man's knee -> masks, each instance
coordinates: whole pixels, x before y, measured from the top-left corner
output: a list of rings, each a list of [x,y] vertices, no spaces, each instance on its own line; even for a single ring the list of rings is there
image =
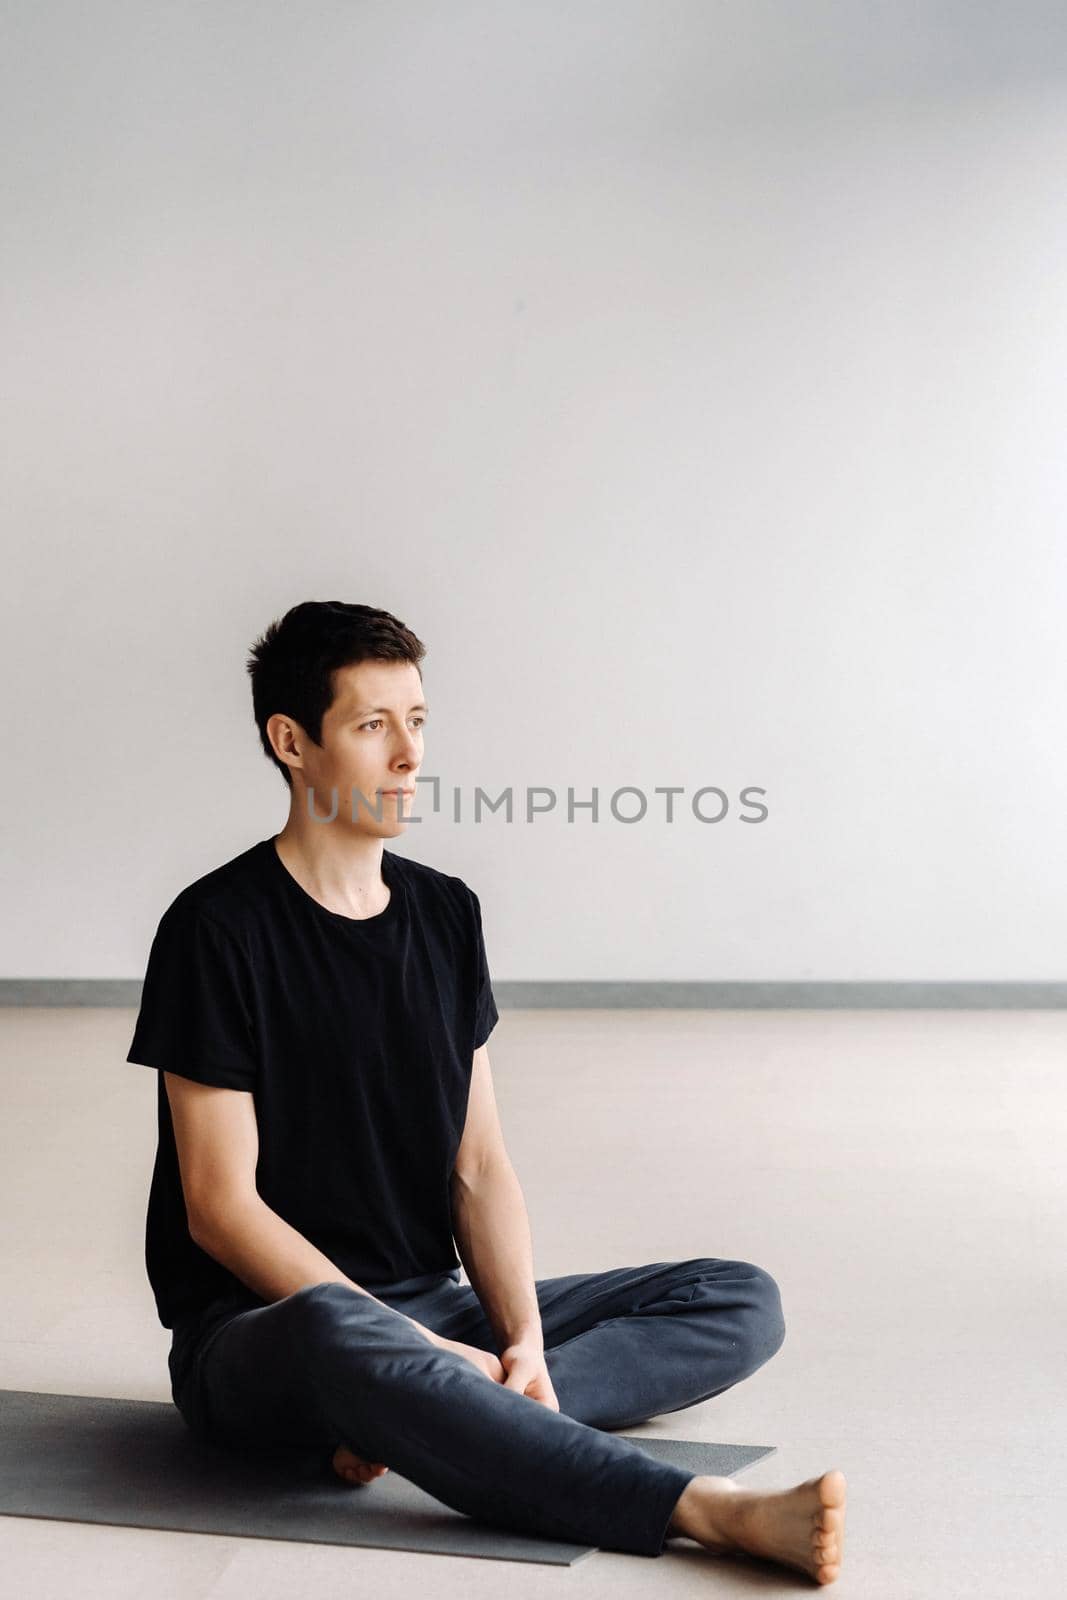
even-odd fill
[[[427,1344],[404,1314],[351,1286],[328,1280],[296,1291],[277,1304],[286,1317],[288,1339],[296,1349],[321,1355],[342,1348],[347,1362],[365,1356],[369,1357],[390,1342],[398,1355],[414,1340],[421,1355]],[[366,1337],[373,1323],[374,1337]]]
[[[328,1336],[355,1313],[359,1314],[365,1308],[378,1309],[375,1303],[357,1290],[339,1282],[328,1281],[307,1286],[288,1295],[278,1305],[278,1309],[283,1313],[291,1335],[300,1341],[300,1347],[305,1349],[324,1336]]]
[[[744,1344],[744,1364],[749,1371],[754,1371],[773,1356],[782,1346],[785,1336],[785,1325],[780,1293],[776,1280],[766,1270],[751,1262],[740,1260],[725,1262],[719,1258],[706,1258],[712,1278],[721,1282],[725,1267],[732,1292],[740,1285],[743,1290],[738,1321]]]
[[[744,1268],[746,1293],[750,1303],[749,1315],[746,1320],[750,1345],[750,1355],[757,1366],[766,1362],[781,1348],[785,1337],[785,1326],[780,1291],[776,1280],[764,1269],[752,1263],[740,1261],[739,1266]]]

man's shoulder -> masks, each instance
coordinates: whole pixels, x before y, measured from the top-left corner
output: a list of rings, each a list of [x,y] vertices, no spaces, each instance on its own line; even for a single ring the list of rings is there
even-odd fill
[[[169,922],[194,923],[205,920],[238,938],[243,936],[255,914],[257,903],[261,896],[263,843],[248,848],[229,860],[209,870],[179,890],[163,913],[163,920]]]
[[[456,875],[448,873],[425,862],[390,851],[388,855],[391,864],[395,865],[405,883],[423,904],[444,903],[466,914],[471,904],[472,892],[465,880]]]

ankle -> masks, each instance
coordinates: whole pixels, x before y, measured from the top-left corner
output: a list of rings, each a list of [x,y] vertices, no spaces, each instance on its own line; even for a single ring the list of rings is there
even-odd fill
[[[677,1502],[667,1530],[667,1536],[685,1536],[706,1544],[720,1544],[725,1548],[731,1544],[730,1530],[733,1502],[739,1491],[730,1479],[698,1474],[688,1484]]]

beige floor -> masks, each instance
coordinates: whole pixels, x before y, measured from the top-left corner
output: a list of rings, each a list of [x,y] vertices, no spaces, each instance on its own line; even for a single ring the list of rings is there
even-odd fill
[[[1067,1594],[1067,1400],[1066,1385],[1067,1015],[1054,1012],[504,1012],[490,1045],[505,1136],[531,1211],[537,1276],[707,1254],[749,1259],[771,1270],[782,1290],[787,1340],[771,1363],[726,1395],[646,1425],[650,1434],[775,1444],[777,1454],[738,1476],[745,1487],[783,1487],[837,1465],[850,1483],[846,1566],[830,1594],[890,1600]],[[142,1272],[143,1216],[155,1139],[155,1073],[125,1062],[132,1011],[46,1008],[1,1011],[2,1387],[168,1400],[167,1346]],[[483,1597],[726,1596],[812,1592],[816,1586],[781,1569],[711,1556],[682,1540],[658,1560],[601,1552],[572,1568],[0,1517],[0,1571],[11,1596],[174,1600],[296,1600],[333,1595]]]

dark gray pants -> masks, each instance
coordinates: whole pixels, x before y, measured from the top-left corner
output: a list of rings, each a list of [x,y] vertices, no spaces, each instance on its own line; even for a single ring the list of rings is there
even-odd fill
[[[170,1358],[175,1403],[193,1432],[240,1451],[310,1450],[328,1461],[341,1442],[367,1460],[383,1463],[457,1511],[502,1527],[636,1554],[661,1555],[675,1504],[695,1473],[658,1460],[611,1432],[710,1399],[751,1375],[782,1346],[784,1327],[778,1286],[767,1272],[745,1261],[700,1258],[535,1280],[548,1368],[560,1412],[491,1380],[461,1356],[434,1348],[405,1318],[409,1316],[444,1337],[498,1353],[496,1339],[472,1288],[459,1282],[459,1270],[372,1289],[385,1307],[343,1284],[318,1284],[266,1305],[245,1290],[189,1339],[177,1331]]]

